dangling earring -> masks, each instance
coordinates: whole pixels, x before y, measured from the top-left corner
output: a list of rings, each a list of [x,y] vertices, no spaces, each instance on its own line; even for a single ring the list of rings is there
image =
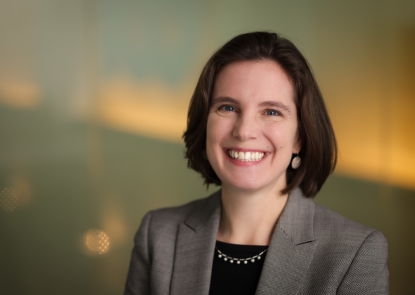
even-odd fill
[[[297,155],[292,159],[291,166],[293,169],[297,169],[301,164],[301,159],[298,154],[298,153],[297,151]]]

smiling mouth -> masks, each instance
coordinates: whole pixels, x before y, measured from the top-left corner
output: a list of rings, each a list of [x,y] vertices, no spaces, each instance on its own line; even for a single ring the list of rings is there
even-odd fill
[[[227,152],[230,157],[239,161],[247,162],[254,161],[261,161],[265,154],[262,152],[245,152],[232,150],[228,150]]]

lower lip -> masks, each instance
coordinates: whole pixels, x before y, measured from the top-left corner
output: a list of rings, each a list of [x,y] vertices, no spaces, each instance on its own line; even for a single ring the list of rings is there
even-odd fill
[[[268,154],[264,154],[263,158],[261,160],[255,161],[240,161],[236,159],[230,157],[226,150],[225,153],[230,162],[236,165],[241,166],[252,166],[260,164],[265,158],[267,155]]]

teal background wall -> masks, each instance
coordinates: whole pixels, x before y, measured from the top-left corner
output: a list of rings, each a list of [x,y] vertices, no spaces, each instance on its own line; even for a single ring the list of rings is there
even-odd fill
[[[339,142],[339,163],[335,173],[328,180],[316,201],[350,218],[382,231],[389,241],[391,294],[415,294],[414,270],[415,218],[415,120],[413,114],[415,110],[415,1],[198,1],[20,0],[16,1],[0,0],[0,294],[122,294],[134,236],[144,212],[155,208],[176,205],[205,196],[218,188],[212,187],[207,191],[198,175],[187,169],[180,137],[185,127],[187,106],[201,68],[215,49],[237,34],[257,30],[270,30],[278,32],[292,40],[307,57],[322,88]]]

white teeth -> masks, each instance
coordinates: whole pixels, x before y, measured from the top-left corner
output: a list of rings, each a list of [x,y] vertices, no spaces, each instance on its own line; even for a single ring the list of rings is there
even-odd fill
[[[228,154],[229,156],[234,159],[238,159],[240,161],[257,161],[261,160],[264,156],[264,153],[262,152],[246,152],[230,150],[229,149]]]
[[[250,152],[246,152],[245,155],[245,160],[249,161],[250,159],[251,161],[251,153]]]

